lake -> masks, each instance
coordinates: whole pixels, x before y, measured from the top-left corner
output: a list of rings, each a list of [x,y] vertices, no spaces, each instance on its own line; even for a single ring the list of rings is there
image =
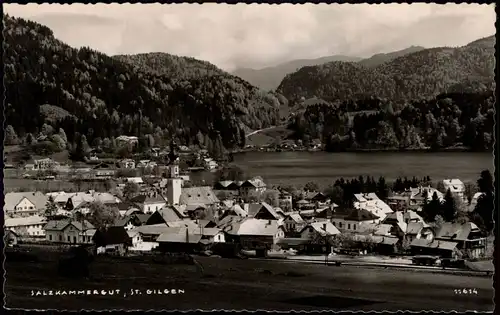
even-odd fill
[[[492,153],[452,152],[388,152],[338,153],[316,152],[249,152],[234,155],[234,163],[240,167],[250,176],[262,176],[267,183],[273,185],[303,185],[309,181],[315,182],[324,188],[340,177],[349,178],[368,175],[377,178],[383,175],[387,181],[392,181],[399,177],[417,177],[430,176],[433,182],[448,178],[458,178],[465,182],[476,182],[482,170],[489,169],[493,174],[494,170],[494,159]]]

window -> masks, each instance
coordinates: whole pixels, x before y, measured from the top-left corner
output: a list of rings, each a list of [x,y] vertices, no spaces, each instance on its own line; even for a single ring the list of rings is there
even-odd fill
[[[63,240],[62,235],[59,235],[59,241],[62,241]]]
[[[52,241],[52,235],[49,235],[49,240]]]
[[[351,227],[351,225],[349,223],[347,229],[350,229]]]
[[[342,222],[339,222],[339,228],[342,228]]]
[[[71,240],[70,236],[67,236],[67,241],[70,242],[71,242]]]
[[[356,230],[356,224],[353,224],[353,230]]]
[[[335,227],[336,225],[336,224],[333,220],[332,223]]]

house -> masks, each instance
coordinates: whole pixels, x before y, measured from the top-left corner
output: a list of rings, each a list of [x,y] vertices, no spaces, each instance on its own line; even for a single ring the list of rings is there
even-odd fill
[[[406,236],[409,230],[408,226],[411,224],[415,224],[410,228],[413,234],[414,230],[420,225],[415,225],[418,223],[423,223],[422,228],[426,228],[423,234],[427,234],[427,229],[428,225],[424,222],[423,218],[414,211],[409,210],[403,212],[399,211],[391,213],[386,216],[382,222],[384,224],[392,226],[391,235],[397,236],[401,239]],[[413,239],[419,233],[417,233],[410,237]]]
[[[157,166],[157,163],[153,161],[149,160],[140,160],[135,167],[140,168],[152,169]]]
[[[200,187],[183,188],[179,199],[179,204],[184,205],[203,205],[207,207],[216,205],[220,202],[214,193],[210,186],[204,186]]]
[[[215,182],[214,189],[217,190],[231,190],[228,188],[232,185],[230,184],[234,184],[234,181],[226,180],[222,181],[220,181],[216,183]]]
[[[279,207],[285,210],[286,211],[291,211],[293,207],[293,195],[286,191],[281,191],[279,195],[278,204],[279,202]]]
[[[122,217],[117,219],[113,225],[113,226],[117,226],[122,227],[127,231],[139,226],[145,225],[149,217],[149,215],[133,213],[133,214]]]
[[[118,162],[119,167],[125,169],[134,169],[136,168],[136,164],[134,160],[130,159],[123,159]]]
[[[313,204],[315,204],[319,206],[324,206],[329,204],[330,203],[330,199],[328,196],[321,192],[313,192],[309,191],[305,193],[304,200],[308,201]]]
[[[133,146],[138,144],[138,137],[134,136],[129,136],[121,135],[115,139],[116,141],[119,146],[124,145],[131,145]]]
[[[4,224],[7,229],[14,232],[17,236],[24,237],[44,237],[45,233],[43,228],[46,222],[46,218],[36,215],[34,216],[23,217],[11,218],[6,218]]]
[[[33,170],[49,170],[54,169],[57,165],[58,167],[58,163],[53,160],[49,158],[43,158],[45,159],[40,159],[34,160],[34,165]]]
[[[427,199],[427,201],[431,201],[433,197],[434,193],[435,193],[440,201],[444,201],[444,195],[439,191],[438,190],[431,187],[430,186],[426,187],[419,186],[418,188],[410,188],[410,192],[409,190],[410,196],[410,207],[420,207],[424,204],[424,200]]]
[[[277,243],[279,239],[284,238],[285,232],[283,228],[279,226],[277,220],[264,220],[252,218],[248,218],[241,221],[237,220],[225,227],[224,230],[226,237],[226,242],[239,243],[243,249],[250,249],[267,250]]]
[[[378,196],[374,193],[370,193],[366,194],[355,194],[355,200],[356,200],[353,204],[354,207],[366,210],[370,212],[376,216],[379,217],[379,221],[383,220],[387,215],[393,212],[390,206],[378,198]]]
[[[141,211],[144,213],[152,213],[166,206],[167,204],[166,200],[160,195],[156,194],[155,193],[152,197],[145,195],[139,195],[131,199],[130,201],[135,204],[139,206]]]
[[[53,200],[58,204],[64,204],[63,209],[68,210],[72,210],[80,208],[86,204],[90,204],[96,202],[102,203],[108,205],[116,205],[121,203],[121,199],[109,193],[102,193],[91,190],[86,192],[68,193],[59,193]]]
[[[449,222],[443,224],[437,232],[434,238],[437,241],[447,241],[456,243],[456,248],[463,254],[470,258],[478,258],[484,255],[486,250],[486,239],[482,231],[472,222],[468,222],[463,224],[457,223],[447,223]]]
[[[302,239],[315,239],[319,237],[323,237],[332,236],[340,234],[340,232],[330,221],[324,220],[326,221],[321,221],[310,223],[303,227],[300,233]]]
[[[192,234],[192,232],[187,229],[171,228],[158,236],[157,241],[159,245],[159,249],[164,252],[193,252],[202,248],[200,242],[203,236],[199,234]]]
[[[461,180],[457,179],[443,179],[443,184],[445,191],[450,190],[452,194],[457,196],[462,199],[464,198],[465,189],[465,185],[464,184]]]
[[[211,158],[205,158],[203,161],[203,162],[205,169],[210,171],[215,170],[218,166],[217,162],[215,161]]]
[[[141,207],[129,201],[125,201],[125,202],[118,203],[116,206],[121,216],[128,216],[134,213],[144,213],[141,211]]]
[[[248,216],[248,213],[238,204],[234,204],[234,205],[224,212],[220,218],[219,219],[221,220],[228,216],[236,216],[241,217],[243,218]]]
[[[125,182],[128,183],[134,183],[141,186],[142,185],[144,185],[144,182],[142,178],[140,177],[129,177],[125,179]]]
[[[354,232],[363,232],[373,227],[373,224],[379,222],[379,217],[375,215],[369,211],[361,208],[355,208],[347,210],[348,215],[342,215],[346,212],[340,210],[332,215],[332,221],[333,225],[343,232],[345,231]]]
[[[302,199],[296,202],[296,206],[298,209],[299,210],[308,210],[318,208],[318,207],[317,203],[314,203],[310,201],[304,200],[306,199]]]
[[[432,241],[434,237],[434,232],[432,228],[427,224],[423,222],[411,222],[407,224],[407,227],[405,235],[407,242],[411,243],[413,240],[418,239],[424,239],[428,241]]]
[[[144,225],[140,226],[128,231],[128,235],[132,238],[132,245],[128,250],[137,251],[149,251],[159,246],[156,238],[168,230],[169,226],[163,223],[163,224],[148,225]]]
[[[4,212],[7,216],[16,217],[31,216],[43,213],[45,209],[48,199],[43,193],[39,192],[12,192],[4,195]]]
[[[266,185],[263,180],[263,179],[259,177],[255,177],[255,178],[248,180],[247,180],[240,185],[240,194],[242,198],[248,198],[251,196],[255,195],[259,195],[265,191],[266,189]]]
[[[18,244],[19,239],[19,235],[15,232],[11,230],[8,229],[4,229],[4,244],[8,247],[14,246]]]
[[[91,223],[86,220],[82,222],[74,220],[68,219],[69,220],[49,221],[44,227],[46,240],[53,242],[59,243],[80,244],[88,244],[92,243],[92,238],[96,231],[95,227]]]
[[[414,239],[411,243],[411,249],[413,254],[420,254],[437,255],[444,258],[456,258],[460,257],[465,258],[478,258],[484,255],[486,248],[486,239],[478,227],[474,223],[468,222],[463,224],[455,223],[444,223],[437,231],[433,239],[424,238]]]
[[[165,206],[151,214],[146,223],[146,225],[151,225],[164,223],[176,221],[180,221],[184,218],[174,207],[170,206]]]
[[[285,217],[284,222],[284,227],[287,232],[292,233],[302,229],[305,224],[305,223],[301,216],[297,213],[290,213]]]
[[[153,147],[152,149],[151,147],[150,154],[154,157],[158,157],[160,156],[161,148],[157,147]]]
[[[277,213],[273,207],[265,202],[263,202],[256,204],[259,206],[252,208],[256,208],[258,207],[258,209],[255,214],[251,215],[252,217],[256,219],[271,220],[279,220],[283,217]]]
[[[115,226],[107,228],[106,230],[97,230],[93,236],[93,240],[97,247],[102,249],[105,253],[115,253],[121,256],[125,254],[130,246],[132,246],[132,241],[124,227],[120,226]]]

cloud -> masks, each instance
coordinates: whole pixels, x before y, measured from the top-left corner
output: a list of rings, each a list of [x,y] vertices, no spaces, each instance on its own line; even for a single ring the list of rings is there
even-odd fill
[[[363,4],[277,5],[240,4],[236,5],[212,4],[102,4],[92,5],[76,4],[66,5],[52,4],[4,5],[5,12],[11,15],[35,20],[53,29],[55,36],[75,47],[88,46],[108,54],[130,54],[155,51],[189,56],[207,60],[227,70],[237,67],[263,67],[295,59],[315,58],[335,54],[358,56],[367,56],[377,53],[403,49],[413,45],[428,47],[443,46],[459,46],[482,37],[494,34],[496,17],[493,5],[463,4],[394,4],[372,5]]]

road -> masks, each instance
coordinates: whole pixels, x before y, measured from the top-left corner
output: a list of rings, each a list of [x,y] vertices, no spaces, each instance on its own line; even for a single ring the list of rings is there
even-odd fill
[[[172,309],[186,310],[193,309],[280,310],[357,310],[394,311],[403,310],[418,311],[427,310],[464,312],[468,310],[493,311],[493,298],[492,278],[474,277],[385,269],[372,269],[350,266],[330,267],[322,265],[294,263],[282,263],[277,261],[235,260],[202,257],[198,259],[204,268],[204,274],[200,273],[194,266],[162,265],[104,259],[98,258],[92,267],[94,279],[82,282],[57,277],[54,272],[55,264],[41,263],[28,266],[24,263],[6,263],[7,274],[5,287],[7,308],[68,309]],[[58,290],[104,289],[119,289],[123,292],[129,292],[131,288],[141,290],[141,295],[127,296],[31,296],[31,290]],[[164,295],[147,294],[147,289],[183,289],[184,294]],[[464,294],[463,289],[472,290]]]
[[[278,127],[276,126],[273,126],[266,128],[253,131],[245,135],[246,138],[248,138],[248,137],[261,132],[263,131],[272,129]]]

